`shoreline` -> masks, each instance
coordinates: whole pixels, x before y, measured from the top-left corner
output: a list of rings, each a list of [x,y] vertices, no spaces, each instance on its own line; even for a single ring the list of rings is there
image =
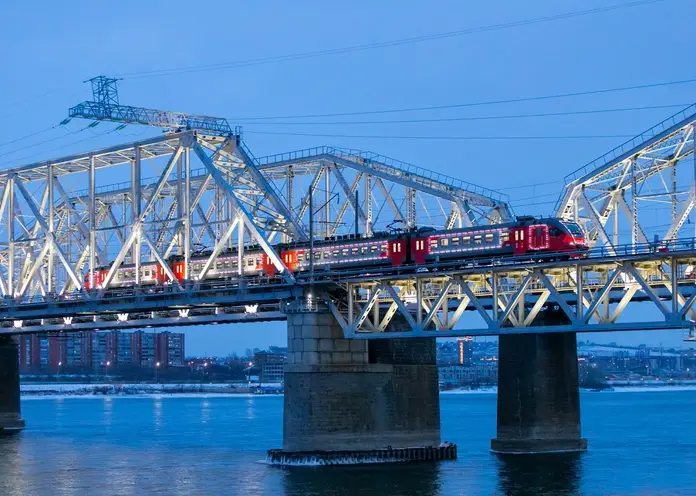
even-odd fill
[[[52,383],[48,384],[20,384],[21,400],[84,398],[110,398],[117,397],[140,398],[170,398],[175,397],[188,398],[195,397],[212,398],[229,397],[246,398],[264,396],[282,396],[283,392],[280,384],[255,384],[250,387],[246,384],[228,384],[224,383],[214,384],[185,383],[169,384],[139,384],[135,383],[103,384],[63,383]],[[663,383],[659,385],[627,385],[615,386],[601,391],[581,388],[581,394],[602,393],[606,394],[613,393],[660,392],[696,391],[696,384],[674,384],[668,385]],[[490,395],[497,394],[497,386],[476,389],[464,388],[438,391],[441,396],[472,395]]]

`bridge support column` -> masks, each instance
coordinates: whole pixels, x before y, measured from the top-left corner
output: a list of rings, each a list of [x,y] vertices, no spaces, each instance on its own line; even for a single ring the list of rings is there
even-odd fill
[[[293,454],[322,457],[331,452],[334,461],[336,452],[347,452],[349,457],[367,456],[388,461],[388,453],[399,448],[423,448],[424,457],[438,458],[435,452],[440,444],[440,416],[434,339],[412,339],[368,341],[344,339],[342,330],[329,312],[288,314],[288,363],[285,368],[285,378],[283,450],[273,450],[268,454],[275,461]]]
[[[11,336],[0,336],[0,435],[12,434],[21,431],[25,426],[24,420],[21,419],[19,377],[18,348],[16,343]]]
[[[497,411],[497,437],[491,441],[491,451],[503,454],[522,454],[585,451],[588,443],[581,435],[576,333],[551,333],[546,334],[529,334],[503,335],[499,337],[499,357]],[[565,315],[549,311],[539,315],[536,325],[566,324]]]

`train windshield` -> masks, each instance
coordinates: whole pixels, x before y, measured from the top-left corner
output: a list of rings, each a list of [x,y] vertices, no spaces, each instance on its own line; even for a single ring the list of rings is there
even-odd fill
[[[569,231],[573,236],[579,237],[584,236],[584,234],[581,228],[578,224],[574,223],[564,223],[564,225]]]

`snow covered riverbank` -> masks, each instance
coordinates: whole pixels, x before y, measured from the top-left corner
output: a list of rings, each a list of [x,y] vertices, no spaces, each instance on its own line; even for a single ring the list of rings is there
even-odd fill
[[[20,387],[21,396],[25,399],[33,398],[82,397],[124,396],[140,397],[157,396],[172,396],[213,395],[217,396],[236,395],[256,396],[260,393],[269,394],[282,394],[281,384],[255,384],[250,388],[247,383],[229,384],[211,384],[189,383],[165,384],[134,384],[112,383],[93,384],[77,383],[46,383],[42,384],[28,383],[23,383]],[[651,385],[640,384],[621,386],[616,385],[612,388],[600,391],[605,394],[615,392],[623,393],[642,392],[696,391],[696,384],[674,384],[668,385],[664,383]],[[440,395],[497,394],[497,387],[486,387],[477,389],[468,389],[464,388],[440,391]],[[584,393],[595,393],[595,391],[580,389]]]
[[[95,384],[73,383],[46,383],[40,384],[24,383],[19,386],[22,397],[89,396],[132,396],[155,395],[206,394],[224,395],[229,394],[249,394],[257,391],[266,392],[276,392],[281,390],[280,384],[255,384],[250,387],[247,383],[233,384],[212,384],[190,383],[168,384],[133,384],[113,383]]]
[[[614,392],[619,393],[657,392],[696,391],[696,384],[674,384],[666,385],[664,381],[662,383],[651,385],[646,385],[643,383],[639,383],[631,385],[621,386],[613,386],[609,389],[599,391],[580,388],[581,393],[592,393],[601,392],[606,394]],[[483,394],[497,394],[497,387],[487,387],[489,388],[471,389],[457,389],[440,391],[441,395]]]

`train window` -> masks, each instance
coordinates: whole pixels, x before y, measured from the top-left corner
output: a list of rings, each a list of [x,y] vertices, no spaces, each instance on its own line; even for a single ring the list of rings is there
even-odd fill
[[[224,261],[224,268],[230,268],[230,264],[231,265],[229,260],[225,260],[227,261]]]
[[[538,237],[542,236],[542,229],[541,227],[537,227],[536,230],[536,236],[538,236]]]
[[[465,236],[463,237],[462,238],[462,244],[464,245],[469,244],[471,240],[470,236]]]
[[[457,237],[453,237],[452,239],[451,237],[452,245],[455,246],[459,246],[459,238]],[[468,236],[467,238],[467,243],[468,241]]]
[[[249,258],[247,264],[249,267],[253,267],[255,264],[255,260],[253,258]]]
[[[433,249],[437,248],[438,242],[437,240],[433,239],[431,240],[430,241],[430,245],[431,249]]]
[[[482,240],[482,236],[481,235],[478,235],[474,236],[474,243],[477,244],[481,244]]]
[[[339,251],[337,250],[333,250],[333,257],[338,257],[339,253]]]
[[[370,252],[374,254],[377,250],[377,246],[376,245],[372,245],[370,248]]]
[[[524,240],[524,231],[522,231],[524,230],[520,231],[520,240]]]
[[[304,255],[305,254],[301,253],[297,255],[297,259],[299,263],[300,262],[304,261]]]
[[[519,239],[519,232],[517,231],[515,231],[515,241],[518,241]]]
[[[361,248],[361,254],[366,254],[368,250],[369,249],[365,246],[364,246],[362,247]]]
[[[485,237],[485,239],[487,243],[491,243],[493,240],[493,234],[486,234]]]
[[[343,249],[341,252],[341,253],[343,256],[347,256],[348,254],[348,249]]]
[[[354,255],[357,255],[358,251],[358,248],[352,248],[351,252],[353,256]]]
[[[446,238],[444,238],[440,240],[440,242],[442,247],[447,247],[449,243],[449,240]]]
[[[549,235],[553,237],[556,237],[561,236],[562,232],[557,228],[553,227],[549,230]]]

